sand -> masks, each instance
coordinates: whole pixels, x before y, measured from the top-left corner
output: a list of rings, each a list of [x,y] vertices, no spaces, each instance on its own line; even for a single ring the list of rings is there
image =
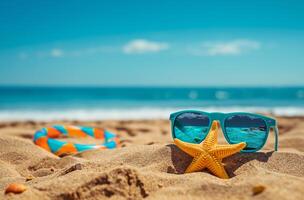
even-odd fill
[[[219,179],[206,171],[187,174],[182,173],[191,161],[191,157],[179,150],[172,142],[169,121],[163,120],[121,121],[94,121],[90,122],[70,121],[42,122],[29,121],[23,122],[0,122],[0,199],[131,199],[266,199],[302,199],[304,194],[304,118],[298,117],[288,118],[279,117],[280,128],[280,146],[278,152],[273,152],[273,134],[271,134],[264,150],[256,153],[247,153],[237,154],[223,160],[226,169],[231,178],[227,180]],[[118,134],[122,141],[122,148],[111,150],[96,150],[84,152],[72,156],[58,157],[33,144],[32,139],[34,131],[53,124],[74,125],[85,125],[105,128]],[[25,184],[28,190],[20,194],[4,194],[5,187],[14,182]],[[81,143],[88,143],[97,142],[93,139],[65,139]],[[219,143],[226,143],[221,136]]]

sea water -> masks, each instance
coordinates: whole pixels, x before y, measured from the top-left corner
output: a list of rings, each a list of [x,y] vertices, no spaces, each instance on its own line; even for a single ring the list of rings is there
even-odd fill
[[[106,119],[152,119],[157,118],[168,119],[171,112],[186,109],[197,109],[205,111],[230,112],[234,111],[263,112],[272,113],[278,115],[304,115],[304,87],[235,87],[231,88],[223,87],[22,87],[2,86],[0,89],[0,120],[42,120],[65,119],[91,120]]]

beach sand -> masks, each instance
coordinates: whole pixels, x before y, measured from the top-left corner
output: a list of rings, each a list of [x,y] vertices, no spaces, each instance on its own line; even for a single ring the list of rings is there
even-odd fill
[[[298,117],[278,117],[280,131],[278,152],[273,152],[274,137],[272,132],[263,151],[255,153],[247,153],[237,154],[223,160],[226,169],[231,178],[227,180],[219,179],[206,171],[187,174],[183,174],[183,172],[192,159],[172,144],[169,120],[106,121],[94,121],[90,122],[72,121],[37,122],[33,121],[17,122],[0,122],[0,199],[104,199],[108,198],[117,199],[140,199],[144,198],[151,199],[303,199],[304,193],[304,118]],[[94,150],[60,158],[35,145],[31,140],[35,131],[54,124],[72,125],[84,125],[105,128],[116,133],[120,136],[123,147],[113,150]],[[27,186],[27,190],[20,194],[4,194],[5,188],[11,183],[21,183]],[[97,142],[93,139],[65,139],[80,143],[88,143]],[[225,143],[224,139],[220,136],[219,143]]]

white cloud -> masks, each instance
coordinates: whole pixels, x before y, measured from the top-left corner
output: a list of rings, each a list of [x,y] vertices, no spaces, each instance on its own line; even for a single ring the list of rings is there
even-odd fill
[[[65,54],[64,53],[62,49],[52,49],[50,53],[50,56],[53,57],[61,57]]]
[[[239,55],[245,52],[247,52],[253,50],[257,50],[261,47],[261,43],[257,41],[245,39],[238,39],[236,40],[229,41],[223,42],[213,42],[207,41],[209,42],[204,42],[200,48],[198,49],[192,49],[191,52],[196,55],[216,56],[219,55]]]
[[[91,47],[75,49],[68,49],[54,48],[43,50],[39,50],[31,52],[21,52],[17,55],[19,59],[24,60],[28,58],[36,58],[34,57],[41,58],[50,58],[48,57],[54,58],[71,57],[88,56],[96,54],[121,52],[120,51],[120,47],[118,45],[117,47],[113,46],[98,46],[94,47]]]
[[[166,43],[162,42],[151,41],[144,39],[136,39],[131,41],[124,46],[123,47],[123,52],[127,54],[139,54],[151,52],[157,52],[168,49],[169,47],[170,46]]]

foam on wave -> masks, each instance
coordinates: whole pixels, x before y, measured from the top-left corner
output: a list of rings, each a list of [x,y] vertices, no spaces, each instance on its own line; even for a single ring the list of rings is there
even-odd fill
[[[42,121],[49,120],[96,120],[119,119],[168,119],[170,114],[179,110],[190,109],[190,108],[150,108],[146,107],[147,108],[141,108],[121,109],[123,108],[115,109],[102,109],[98,108],[94,109],[86,109],[48,110],[0,110],[0,120],[4,121],[19,120],[38,120]],[[304,116],[304,107],[271,107],[273,108],[265,107],[237,107],[209,107],[191,108],[210,112],[235,112],[239,111],[244,112],[249,112],[268,113],[281,116]]]

